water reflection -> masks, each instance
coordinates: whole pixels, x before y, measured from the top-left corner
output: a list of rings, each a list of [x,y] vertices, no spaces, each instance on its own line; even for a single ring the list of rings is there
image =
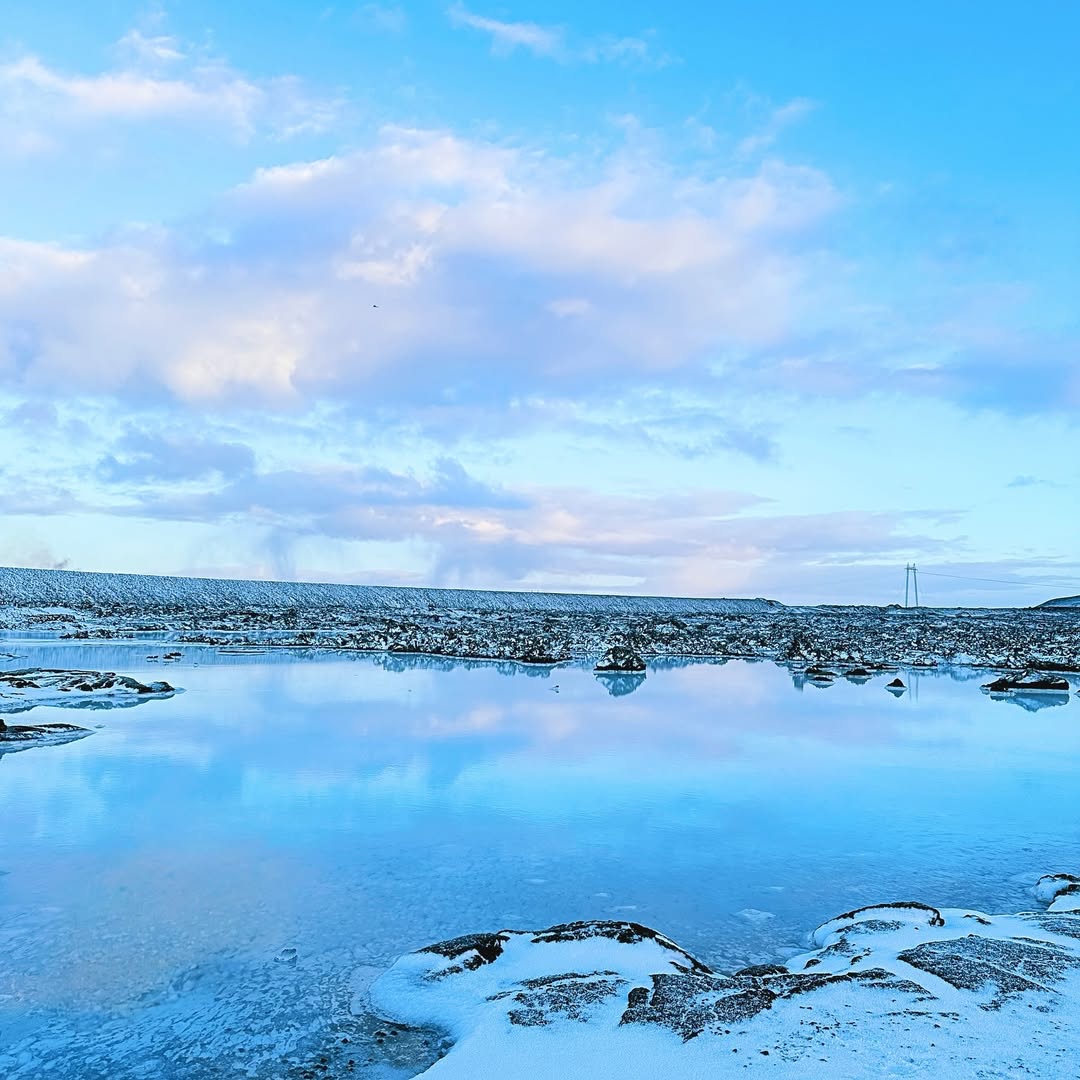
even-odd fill
[[[82,1075],[79,1055],[94,1047],[110,1080],[126,1078],[168,1047],[172,1061],[198,1061],[184,1042],[234,1030],[236,1042],[208,1057],[245,1069],[241,989],[256,988],[276,1031],[328,1032],[358,968],[375,971],[405,949],[470,930],[545,925],[578,917],[627,917],[655,925],[721,969],[788,956],[817,921],[865,903],[906,896],[1010,911],[1027,905],[1026,884],[1044,870],[1070,869],[1080,840],[1073,765],[1080,751],[1080,732],[1070,713],[1048,712],[1033,726],[948,670],[903,672],[913,691],[898,701],[880,692],[893,673],[876,674],[862,686],[838,677],[825,693],[793,694],[791,672],[770,664],[650,662],[648,676],[595,677],[587,664],[542,668],[421,656],[274,650],[249,655],[187,645],[167,678],[187,691],[148,710],[103,712],[94,738],[6,759],[1,773],[0,932],[5,943],[0,982],[0,1047],[60,1055],[54,1075]],[[147,681],[163,674],[144,643],[6,644],[30,665],[110,669]],[[141,1031],[138,1054],[121,1038],[125,1024]],[[10,1077],[45,1075],[39,1064],[9,1068]],[[273,962],[285,946],[299,950],[296,966]],[[158,1073],[198,1080],[196,1066]],[[748,909],[774,916],[754,923],[738,915]],[[40,718],[64,721],[65,711],[45,707]]]
[[[23,714],[35,709],[47,707],[65,710],[92,711],[107,711],[119,709],[128,709],[161,699],[154,696],[138,696],[134,694],[111,697],[76,697],[74,691],[71,697],[62,698],[58,695],[44,700],[36,700],[32,698],[22,698],[0,694],[0,717]]]
[[[645,679],[645,673],[624,673],[596,672],[595,676],[599,684],[603,686],[612,697],[621,697],[631,694],[641,686]]]
[[[1017,706],[1029,712],[1033,712],[1052,707],[1068,705],[1071,699],[1067,693],[1056,694],[1012,692],[1012,693],[1000,695],[996,694],[987,695],[990,700],[1003,701]]]

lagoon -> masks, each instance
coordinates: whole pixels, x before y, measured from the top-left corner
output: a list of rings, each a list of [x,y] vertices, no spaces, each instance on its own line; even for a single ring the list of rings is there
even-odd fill
[[[122,710],[35,709],[24,722],[77,722],[97,730],[79,742],[0,755],[0,1072],[9,1077],[135,1077],[298,1076],[345,1037],[357,1048],[351,1075],[406,1077],[423,1067],[428,1048],[395,1043],[364,1010],[364,988],[402,952],[472,930],[539,927],[577,918],[623,918],[656,927],[720,971],[802,952],[812,927],[843,910],[884,900],[919,899],[1004,912],[1032,907],[1029,887],[1041,872],[1074,868],[1080,841],[1074,771],[1080,748],[1080,704],[1064,697],[1034,711],[978,692],[986,673],[964,669],[902,672],[910,689],[898,698],[883,689],[891,674],[860,685],[798,686],[786,668],[745,661],[653,663],[641,684],[605,682],[580,664],[543,668],[409,656],[183,646],[183,660],[166,666],[145,658],[163,650],[157,641],[78,643],[20,637],[6,640],[8,665],[114,669],[145,681],[166,678],[185,693]]]

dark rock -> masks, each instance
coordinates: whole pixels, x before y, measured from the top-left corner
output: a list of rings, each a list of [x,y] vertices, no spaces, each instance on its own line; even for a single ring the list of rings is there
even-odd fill
[[[643,673],[646,669],[645,661],[637,652],[627,646],[616,645],[609,648],[597,663],[594,670],[599,673],[611,672],[622,673]]]
[[[28,749],[37,746],[58,745],[77,740],[92,734],[92,730],[73,725],[65,724],[26,725],[8,725],[0,716],[0,755]]]
[[[1057,676],[1033,675],[1029,674],[1021,677],[1002,676],[995,680],[982,686],[983,691],[989,693],[1036,692],[1069,693],[1071,689],[1070,683],[1065,679]]]
[[[510,997],[518,1007],[509,1009],[508,1016],[512,1023],[521,1026],[546,1026],[558,1019],[567,1019],[579,1022],[587,1021],[591,1008],[618,994],[627,982],[616,973],[604,971],[586,975],[573,973],[526,980],[522,983],[523,989],[517,992],[500,994],[490,1000]]]
[[[739,979],[723,976],[676,973],[660,973],[652,976],[652,991],[644,996],[633,990],[619,1024],[656,1024],[670,1029],[687,1041],[708,1030],[720,1035],[726,1026],[744,1021],[771,1007],[776,998],[774,992]]]
[[[975,991],[992,988],[995,996],[983,1008],[999,1008],[1006,997],[1025,992],[1049,992],[1051,984],[1059,982],[1069,973],[1080,969],[1080,959],[1064,949],[1058,949],[1049,943],[1020,940],[999,940],[973,935],[961,938],[926,943],[899,954],[898,959],[916,968],[937,976],[958,989]]]
[[[557,925],[535,934],[531,939],[534,944],[581,941],[593,938],[604,938],[626,945],[634,945],[649,940],[678,955],[682,963],[688,970],[700,973],[711,973],[709,968],[663,935],[650,928],[634,922],[599,920],[587,920]]]
[[[869,905],[840,914],[818,928],[815,932],[815,938],[829,928],[835,927],[837,932],[849,932],[857,927],[838,925],[854,920],[868,912],[878,912],[883,914],[892,911],[898,911],[904,914],[917,915],[925,919],[926,925],[933,927],[941,927],[945,925],[945,921],[939,909],[916,901],[895,901],[897,902]],[[884,926],[889,929],[895,928],[896,920],[887,920]]]
[[[37,668],[0,672],[0,691],[4,688],[16,692],[4,700],[3,707],[6,713],[24,712],[43,704],[95,708],[109,708],[132,703],[137,700],[151,697],[171,695],[176,692],[174,687],[163,681],[144,684],[133,678],[109,672]],[[28,690],[39,693],[21,694],[17,692]],[[65,699],[59,695],[71,695]]]
[[[504,944],[510,938],[504,933],[479,933],[459,937],[425,947],[421,952],[434,953],[450,959],[458,959],[464,956],[463,965],[466,969],[472,970],[496,960],[502,953]]]
[[[759,965],[753,965],[739,970],[735,972],[734,977],[758,977],[789,974],[788,970],[784,965],[774,964],[763,964]]]

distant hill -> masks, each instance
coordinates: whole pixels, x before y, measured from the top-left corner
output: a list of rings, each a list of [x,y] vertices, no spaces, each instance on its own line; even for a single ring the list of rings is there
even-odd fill
[[[1072,596],[1052,599],[1036,606],[1039,608],[1049,608],[1053,609],[1064,608],[1080,608],[1080,596]]]
[[[12,568],[0,568],[0,607],[88,609],[124,607],[141,611],[254,608],[278,610],[345,608],[369,611],[471,610],[476,611],[549,611],[553,613],[646,614],[715,614],[754,613],[784,608],[779,602],[765,599],[682,598],[445,589],[213,579]]]

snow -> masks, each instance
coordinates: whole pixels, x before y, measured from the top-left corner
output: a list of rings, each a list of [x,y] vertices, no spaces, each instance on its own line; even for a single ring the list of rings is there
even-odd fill
[[[1080,878],[1070,874],[1054,874],[1041,877],[1032,891],[1038,901],[1049,905],[1048,911],[1052,913],[1067,912],[1080,912]]]
[[[582,923],[540,932],[510,931],[459,939],[404,956],[370,988],[374,1010],[405,1025],[431,1025],[448,1033],[454,1046],[422,1075],[445,1080],[480,1077],[639,1080],[661,1076],[681,1080],[749,1072],[779,1078],[827,1075],[831,1078],[1074,1076],[1080,1052],[1080,912],[993,916],[965,909],[896,904],[861,909],[825,923],[813,935],[817,948],[782,965],[746,969],[731,976],[715,975],[667,939],[633,923]],[[1069,878],[1042,878],[1035,892],[1046,898],[1071,885]]]
[[[385,612],[437,609],[511,612],[516,611],[673,614],[695,612],[711,614],[764,611],[783,606],[766,599],[706,599],[442,589],[194,578],[13,568],[0,568],[0,606],[81,609],[105,606],[129,606],[139,609],[268,607],[284,609],[294,607],[307,609],[348,608]]]

